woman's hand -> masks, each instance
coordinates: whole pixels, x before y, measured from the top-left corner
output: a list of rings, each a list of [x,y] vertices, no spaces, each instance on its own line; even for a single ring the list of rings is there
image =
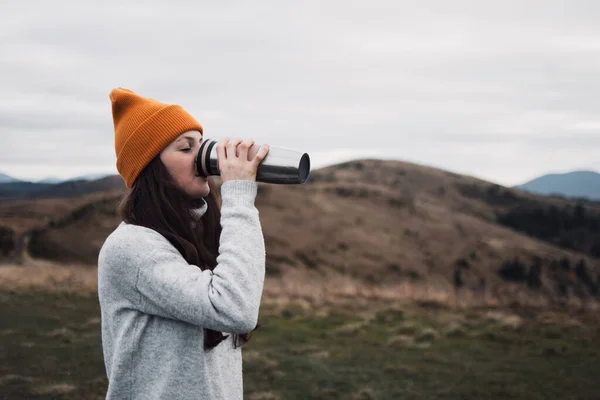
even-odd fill
[[[217,153],[217,161],[222,183],[231,180],[246,180],[255,181],[258,167],[269,151],[269,145],[262,145],[256,154],[249,157],[249,151],[254,144],[254,140],[250,139],[243,140],[241,139],[233,139],[225,138],[217,143],[216,147]]]

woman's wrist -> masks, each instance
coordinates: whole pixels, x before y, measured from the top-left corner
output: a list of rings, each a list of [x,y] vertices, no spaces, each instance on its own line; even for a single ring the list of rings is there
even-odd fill
[[[223,203],[240,204],[248,203],[253,205],[257,193],[258,185],[256,181],[246,180],[230,180],[223,183],[220,190]]]

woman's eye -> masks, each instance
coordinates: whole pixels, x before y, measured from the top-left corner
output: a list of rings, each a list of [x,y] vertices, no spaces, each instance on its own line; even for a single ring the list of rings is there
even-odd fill
[[[185,149],[181,149],[181,151],[186,152],[190,151],[191,149],[192,148],[187,148]]]

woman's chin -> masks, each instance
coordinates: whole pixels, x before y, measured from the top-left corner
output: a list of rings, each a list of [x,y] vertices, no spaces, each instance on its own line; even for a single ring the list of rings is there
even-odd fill
[[[194,198],[199,198],[208,196],[210,192],[210,187],[207,180],[203,178],[198,178],[191,187],[187,189],[188,194]]]
[[[210,191],[188,191],[187,193],[190,198],[198,200],[196,199],[198,199],[206,197],[210,194]]]

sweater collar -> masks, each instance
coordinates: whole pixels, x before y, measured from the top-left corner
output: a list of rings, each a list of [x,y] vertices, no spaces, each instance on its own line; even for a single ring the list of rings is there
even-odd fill
[[[190,210],[192,211],[192,215],[195,221],[198,221],[206,212],[208,208],[208,204],[204,198],[202,198],[203,203],[200,207]]]

